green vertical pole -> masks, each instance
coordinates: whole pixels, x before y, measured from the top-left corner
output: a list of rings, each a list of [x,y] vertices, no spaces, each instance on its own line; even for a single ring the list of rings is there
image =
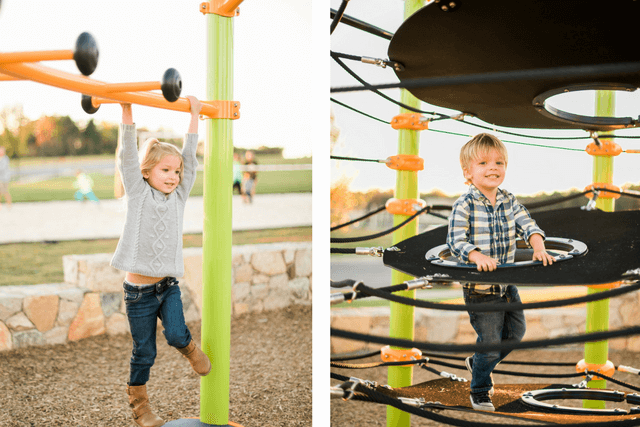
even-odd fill
[[[390,302],[390,337],[414,340],[414,307],[392,302]],[[418,199],[417,171],[397,171],[395,197],[399,199]],[[398,154],[419,155],[419,131],[413,130],[399,129]],[[410,386],[412,382],[413,367],[388,367],[388,384],[392,387]],[[387,427],[408,427],[410,423],[410,414],[392,407],[387,406]],[[404,240],[417,234],[418,226],[418,218],[393,233],[393,243]],[[425,0],[405,0],[404,18],[406,19],[423,6]],[[415,108],[419,108],[422,103],[405,89],[401,89],[401,102]],[[413,277],[393,270],[391,277],[391,285],[413,279]],[[407,217],[403,215],[394,215],[394,226],[404,221]],[[398,293],[404,297],[415,298],[415,290]],[[401,113],[412,113],[414,112],[401,108]]]
[[[204,165],[204,196],[202,323],[202,348],[209,357],[213,365],[210,374],[201,379],[200,421],[212,425],[228,425],[229,406],[230,352],[232,245],[232,123],[230,119],[209,119],[207,125]],[[207,59],[207,100],[232,100],[233,93],[233,18],[207,13],[208,54]]]
[[[609,299],[587,303],[586,332],[606,331],[609,327]],[[613,156],[594,156],[593,165],[593,183],[613,183]],[[586,343],[584,353],[586,363],[604,365],[608,359],[608,340],[598,342]],[[615,116],[615,91],[596,91],[596,116]],[[604,211],[610,212],[614,210],[614,199],[598,199],[595,206]],[[582,407],[588,408],[605,409],[605,401],[585,400]],[[602,389],[606,388],[606,380],[594,380],[589,382],[588,387]],[[588,296],[603,291],[607,289],[588,288]]]

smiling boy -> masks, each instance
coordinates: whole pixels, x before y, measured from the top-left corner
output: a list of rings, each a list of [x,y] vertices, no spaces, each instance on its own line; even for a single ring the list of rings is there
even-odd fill
[[[516,238],[521,237],[533,247],[533,260],[541,261],[545,266],[553,263],[553,257],[546,252],[544,241],[545,234],[536,224],[524,206],[520,204],[512,194],[499,188],[505,178],[508,157],[506,148],[502,142],[493,135],[482,133],[474,137],[461,148],[460,162],[469,190],[454,203],[449,221],[447,242],[452,254],[462,262],[476,264],[478,271],[494,271],[498,265],[515,262]],[[507,341],[520,341],[524,335],[526,327],[523,310],[500,312],[474,312],[469,309],[470,323],[478,334],[477,343],[498,344]],[[476,353],[464,362],[472,375],[470,399],[474,410],[495,411],[491,398],[493,391],[493,382],[491,374],[496,365],[509,354],[510,350]],[[521,302],[516,285],[484,285],[467,283],[463,285],[464,304],[504,304]]]

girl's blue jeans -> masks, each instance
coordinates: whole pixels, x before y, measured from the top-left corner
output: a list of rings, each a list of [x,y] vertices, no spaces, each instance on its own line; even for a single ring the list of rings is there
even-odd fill
[[[508,341],[520,341],[524,336],[526,329],[526,322],[523,310],[499,312],[474,312],[469,309],[470,322],[478,336],[476,343],[497,344]],[[503,350],[484,353],[478,353],[473,354],[472,373],[472,380],[470,386],[471,392],[475,393],[489,391],[492,386],[491,374],[496,367],[512,350]],[[508,304],[521,302],[516,285],[508,285],[503,296],[497,295],[470,294],[469,289],[463,288],[464,299],[466,304]]]
[[[192,338],[184,318],[180,289],[174,277],[167,277],[156,284],[136,286],[125,281],[123,285],[125,296],[126,311],[130,326],[133,343],[132,356],[130,362],[130,386],[145,385],[149,379],[150,370],[154,363],[156,356],[156,342],[157,318],[161,319],[164,329],[163,333],[169,345],[178,348],[184,348],[190,343]]]

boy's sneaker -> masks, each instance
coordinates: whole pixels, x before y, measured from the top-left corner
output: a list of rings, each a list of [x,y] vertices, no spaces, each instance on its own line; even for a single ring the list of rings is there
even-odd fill
[[[465,365],[468,371],[472,374],[473,374],[473,368],[472,370],[473,362],[473,356],[470,356],[465,359]],[[488,392],[490,398],[494,395],[494,388],[492,385],[492,387]],[[491,373],[491,379],[493,385],[493,377]]]
[[[488,392],[473,393],[473,391],[470,395],[470,399],[473,409],[483,411],[495,411],[495,410]]]

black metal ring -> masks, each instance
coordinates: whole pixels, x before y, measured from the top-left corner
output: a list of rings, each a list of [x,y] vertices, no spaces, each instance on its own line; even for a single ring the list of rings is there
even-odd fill
[[[632,408],[628,411],[620,408],[608,409],[598,409],[574,407],[569,407],[556,404],[552,405],[541,401],[546,400],[574,399],[579,400],[599,400],[615,402],[624,402],[626,397],[625,393],[617,391],[592,389],[579,389],[564,388],[560,389],[545,389],[526,392],[521,397],[522,402],[535,408],[564,413],[587,415],[619,415],[636,414],[640,413],[640,408],[636,407]],[[628,399],[628,403],[635,403],[632,399]],[[635,395],[628,395],[629,398]]]

